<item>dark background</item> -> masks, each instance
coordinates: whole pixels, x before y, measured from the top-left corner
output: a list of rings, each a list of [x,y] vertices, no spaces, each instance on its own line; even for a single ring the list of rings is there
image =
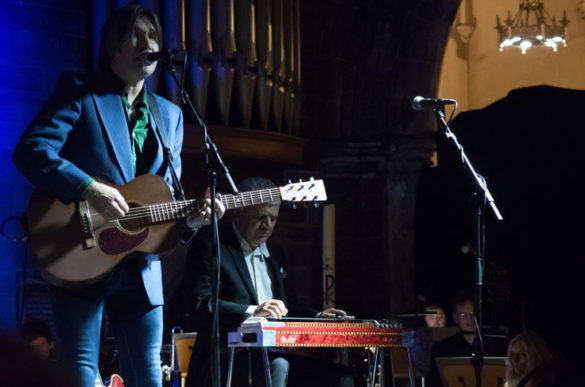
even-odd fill
[[[460,162],[457,150],[438,133],[432,111],[414,112],[410,105],[414,95],[436,96],[444,50],[460,0],[380,1],[302,1],[301,6],[301,31],[302,87],[299,93],[298,130],[292,137],[303,140],[310,155],[297,165],[280,159],[262,159],[234,154],[224,157],[236,181],[253,174],[269,176],[278,184],[312,176],[325,179],[330,204],[336,204],[337,304],[359,317],[384,318],[422,309],[422,299],[436,301],[448,306],[454,293],[464,288],[473,290],[474,263],[472,254],[463,254],[461,246],[473,247],[474,207],[472,203],[473,181]],[[516,91],[484,109],[460,113],[451,126],[478,172],[485,177],[505,221],[498,223],[487,208],[487,242],[484,290],[485,325],[508,325],[511,335],[525,327],[541,331],[554,346],[578,355],[583,339],[582,299],[583,161],[583,91],[538,86]],[[0,0],[0,198],[1,218],[19,217],[25,211],[31,187],[15,170],[10,159],[15,142],[53,88],[58,75],[65,70],[83,71],[92,67],[97,36],[92,22],[96,7],[113,8],[126,2],[30,1]],[[0,328],[13,329],[28,315],[46,314],[45,289],[33,270],[25,242],[20,239],[17,219],[6,226],[13,237],[0,239],[0,306]],[[299,298],[317,306],[321,303],[321,209],[291,209],[286,207],[274,237],[289,250],[291,279],[298,283]],[[190,197],[202,193],[201,154],[192,147],[184,151],[184,182]],[[170,299],[181,278],[181,251],[173,260],[166,261],[165,284]],[[143,1],[169,17],[173,2]],[[433,150],[438,151],[438,168],[427,168]],[[191,144],[198,144],[192,124],[185,132]],[[23,272],[31,286],[25,289]]]
[[[461,113],[451,125],[477,172],[485,178],[505,221],[498,222],[488,205],[485,216],[487,220],[484,295],[484,324],[506,324],[514,333],[526,328],[542,332],[555,347],[579,352],[582,342],[583,314],[580,310],[584,252],[581,248],[584,208],[581,196],[585,165],[581,149],[585,134],[578,129],[581,111],[585,98],[585,92],[544,86],[537,86],[513,91],[506,97],[482,109]],[[440,137],[438,141],[439,167],[425,171],[421,180],[417,224],[417,283],[422,294],[431,294],[444,301],[459,288],[473,289],[475,256],[462,253],[462,246],[474,246],[476,202],[473,198],[475,187],[473,178],[461,161],[459,153],[451,141]]]

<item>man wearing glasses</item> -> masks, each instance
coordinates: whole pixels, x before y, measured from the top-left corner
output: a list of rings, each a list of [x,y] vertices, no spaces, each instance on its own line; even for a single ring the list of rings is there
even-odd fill
[[[477,345],[476,340],[477,339],[473,297],[465,293],[459,293],[455,298],[453,304],[453,318],[459,329],[456,334],[434,344],[431,353],[431,368],[429,373],[427,386],[432,387],[439,387],[443,386],[435,360],[438,357],[460,357],[473,356]],[[492,340],[484,336],[484,356],[506,356],[506,343],[501,340]]]

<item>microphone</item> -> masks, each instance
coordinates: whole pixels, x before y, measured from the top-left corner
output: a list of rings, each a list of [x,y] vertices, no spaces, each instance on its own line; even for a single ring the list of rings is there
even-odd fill
[[[424,105],[429,105],[434,107],[439,106],[450,104],[457,104],[456,100],[450,99],[445,99],[427,98],[419,96],[415,96],[412,102],[412,108],[417,111],[421,111],[424,110]]]
[[[185,52],[185,50],[179,49],[174,49],[170,50],[161,50],[157,52],[146,53],[143,55],[143,59],[146,65],[150,65],[166,57],[171,58],[176,55]]]

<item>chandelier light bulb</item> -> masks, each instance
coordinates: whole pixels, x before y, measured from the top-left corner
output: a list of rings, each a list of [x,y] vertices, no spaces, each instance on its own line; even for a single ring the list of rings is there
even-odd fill
[[[558,44],[562,43],[566,48],[567,25],[570,23],[566,16],[566,10],[563,14],[563,18],[558,21],[556,18],[550,16],[545,10],[543,0],[520,0],[519,10],[512,19],[510,11],[508,17],[501,23],[499,16],[496,16],[496,29],[498,33],[499,49],[502,52],[504,48],[513,47],[520,49],[524,55],[527,50],[533,47],[547,47],[552,48],[555,53],[558,49]]]

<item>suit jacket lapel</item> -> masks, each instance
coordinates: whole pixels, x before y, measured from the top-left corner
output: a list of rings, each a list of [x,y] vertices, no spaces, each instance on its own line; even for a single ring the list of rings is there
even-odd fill
[[[228,234],[230,239],[226,245],[235,266],[248,292],[253,300],[255,304],[258,304],[257,296],[248,268],[246,264],[245,259],[240,247],[239,242],[230,225]],[[222,259],[226,259],[223,256]]]
[[[152,112],[149,109],[149,124],[152,131],[149,135],[153,135],[155,137],[157,145],[157,151],[155,158],[150,166],[149,173],[154,174],[158,174],[164,177],[167,165],[164,161],[164,154],[163,145],[165,145],[169,138],[164,138],[165,144],[161,144],[161,139],[160,141],[159,134],[163,136],[167,135],[165,131],[161,132],[158,132],[158,128]]]
[[[283,277],[284,271],[281,265],[279,260],[269,248],[270,256],[267,260],[272,271],[273,286],[272,284],[274,298],[282,300],[287,305],[286,298],[286,293],[285,293]]]
[[[133,162],[131,154],[131,148],[128,124],[121,100],[119,95],[115,94],[110,94],[98,95],[94,94],[93,96],[98,114],[106,134],[111,144],[118,168],[124,181],[128,182],[134,178],[134,171]]]

